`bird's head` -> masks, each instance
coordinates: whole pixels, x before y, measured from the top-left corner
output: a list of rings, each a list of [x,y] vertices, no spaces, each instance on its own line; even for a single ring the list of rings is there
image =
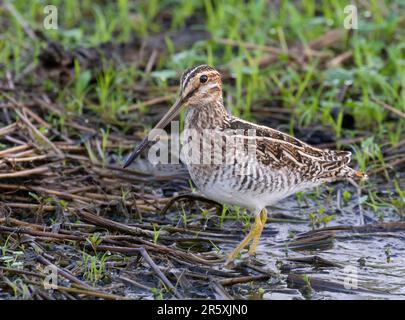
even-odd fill
[[[179,114],[183,107],[188,107],[208,104],[217,101],[222,101],[222,82],[220,73],[215,69],[207,65],[200,65],[189,69],[184,72],[180,80],[180,95],[176,101],[154,128],[155,129],[163,129]],[[152,142],[146,137],[127,160],[124,167],[128,167],[141,152],[145,148]]]
[[[180,93],[180,97],[184,106],[197,106],[200,104],[206,104],[215,101],[222,100],[222,87],[221,74],[215,69],[207,65],[200,65],[189,69],[184,72],[181,78],[180,83],[181,92]]]

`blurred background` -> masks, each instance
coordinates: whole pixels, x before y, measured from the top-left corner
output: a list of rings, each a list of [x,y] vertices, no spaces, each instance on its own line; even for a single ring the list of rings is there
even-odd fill
[[[82,113],[84,108],[111,120],[121,113],[137,111],[141,120],[143,108],[134,110],[133,104],[154,98],[174,95],[182,72],[193,65],[207,63],[220,69],[224,75],[225,100],[232,112],[245,118],[256,118],[262,122],[280,121],[288,126],[287,130],[314,125],[330,126],[334,139],[359,137],[358,129],[367,131],[366,137],[370,144],[383,140],[393,144],[400,140],[404,122],[394,121],[397,117],[384,109],[376,98],[404,113],[403,88],[404,82],[404,6],[402,1],[356,1],[358,29],[346,30],[343,22],[353,12],[344,8],[353,3],[346,1],[165,1],[84,1],[51,1],[57,10],[56,24],[52,10],[44,8],[51,3],[43,1],[5,1],[1,8],[0,64],[2,77],[7,70],[16,77],[33,82],[40,80],[43,88],[48,92],[59,95],[58,100],[69,111]],[[31,71],[41,66],[46,71],[39,78]],[[60,93],[55,80],[62,82],[64,95]],[[47,21],[52,26],[58,29],[45,29]],[[156,100],[155,105],[160,106],[163,100]],[[323,137],[329,141],[332,137]]]

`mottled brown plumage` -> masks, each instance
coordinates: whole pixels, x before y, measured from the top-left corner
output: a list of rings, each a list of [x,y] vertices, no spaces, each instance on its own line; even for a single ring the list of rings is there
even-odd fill
[[[187,165],[191,178],[199,190],[210,199],[247,208],[257,217],[255,223],[247,236],[228,258],[228,262],[232,261],[242,249],[252,241],[249,254],[255,252],[267,215],[266,207],[296,192],[312,188],[326,182],[364,176],[347,166],[350,161],[350,152],[342,151],[325,150],[313,147],[289,135],[268,127],[260,126],[229,115],[223,105],[221,76],[219,72],[211,67],[203,65],[189,69],[182,75],[180,85],[181,89],[180,98],[156,126],[155,128],[164,128],[179,112],[182,106],[187,107],[183,143],[183,160]],[[145,139],[141,147],[148,145]],[[140,148],[134,154],[139,154]],[[128,161],[133,160],[133,155]]]

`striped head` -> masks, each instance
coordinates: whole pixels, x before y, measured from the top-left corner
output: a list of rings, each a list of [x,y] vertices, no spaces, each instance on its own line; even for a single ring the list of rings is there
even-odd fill
[[[184,105],[197,105],[202,103],[204,104],[220,100],[222,103],[222,82],[220,73],[215,69],[207,65],[201,65],[185,70],[180,81],[180,86],[181,90],[180,94],[183,101]]]

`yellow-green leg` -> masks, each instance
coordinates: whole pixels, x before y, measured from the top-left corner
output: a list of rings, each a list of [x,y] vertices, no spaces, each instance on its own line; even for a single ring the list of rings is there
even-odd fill
[[[259,215],[260,219],[259,223],[257,223],[257,229],[253,238],[253,240],[249,250],[249,255],[254,255],[262,233],[264,227],[267,220],[267,211],[264,207],[264,209],[262,209]]]
[[[262,232],[265,223],[267,218],[267,212],[264,208],[255,218],[255,222],[252,227],[248,234],[240,243],[231,253],[228,257],[226,264],[228,264],[235,259],[238,255],[249,243],[249,242],[253,240],[252,244],[249,251],[249,254],[254,254]]]

